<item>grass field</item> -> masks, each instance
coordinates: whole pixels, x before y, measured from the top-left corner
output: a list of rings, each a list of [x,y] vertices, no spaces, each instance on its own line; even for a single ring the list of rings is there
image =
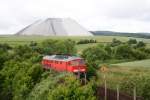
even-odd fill
[[[124,81],[125,81],[130,77],[135,76],[139,76],[139,77],[144,75],[145,76],[149,76],[150,72],[150,59],[146,59],[148,60],[135,61],[123,63],[116,64],[110,65],[108,67],[108,71],[106,73],[102,73],[100,70],[98,73],[99,79],[99,83],[102,84],[104,84],[103,80],[103,76],[104,74],[106,75],[107,85],[110,88],[115,89],[117,85]]]
[[[128,62],[116,64],[112,64],[115,66],[126,67],[131,67],[129,68],[134,67],[149,67],[150,69],[150,59],[146,60],[144,60],[136,61]]]
[[[129,37],[113,36],[100,36],[84,37],[80,37],[74,36],[76,37],[70,36],[65,37],[67,36],[0,36],[0,43],[7,43],[13,45],[19,44],[23,44],[30,43],[32,41],[40,42],[46,39],[57,39],[61,40],[66,39],[78,40],[83,39],[95,39],[99,42],[103,43],[104,41],[104,43],[109,42],[111,42],[113,38],[115,38],[124,42],[125,40],[126,42],[129,38]],[[150,43],[150,39],[135,38],[138,40],[142,40],[147,43]]]
[[[7,43],[12,46],[21,45],[28,44],[32,41],[34,41],[38,43],[40,43],[44,40],[49,39],[59,39],[57,40],[71,39],[77,41],[81,40],[82,39],[93,39],[97,40],[98,43],[108,43],[112,41],[113,38],[115,38],[123,42],[124,42],[130,39],[132,37],[128,37],[114,36],[98,36],[84,37],[74,36],[76,37],[72,36],[16,36],[11,35],[7,36],[0,36],[0,43]],[[96,45],[97,43],[92,43],[90,44],[81,44],[76,46],[78,51],[80,52],[81,51],[85,49],[86,48],[91,47]],[[147,46],[150,47],[150,39],[136,38],[138,41],[142,41],[141,40],[145,42],[146,44],[147,42]]]

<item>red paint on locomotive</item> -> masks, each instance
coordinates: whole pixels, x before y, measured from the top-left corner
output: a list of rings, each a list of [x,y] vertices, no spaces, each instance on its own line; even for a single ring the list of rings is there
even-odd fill
[[[52,55],[50,56],[44,56],[42,62],[43,67],[46,69],[53,69],[60,72],[63,71],[71,72],[75,73],[80,72],[82,73],[83,71],[83,73],[87,71],[85,62],[84,62],[83,58],[78,57],[74,56],[58,55]]]

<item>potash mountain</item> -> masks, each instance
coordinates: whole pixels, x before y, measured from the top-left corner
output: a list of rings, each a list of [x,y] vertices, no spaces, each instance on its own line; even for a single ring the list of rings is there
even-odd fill
[[[16,35],[23,35],[28,36],[32,35],[47,36],[90,36],[94,35],[92,33],[88,31],[74,20],[70,18],[49,18],[45,19],[39,20],[29,25],[18,32],[17,31]]]

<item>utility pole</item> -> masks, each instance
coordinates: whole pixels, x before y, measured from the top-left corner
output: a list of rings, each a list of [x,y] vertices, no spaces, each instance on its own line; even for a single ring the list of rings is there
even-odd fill
[[[84,78],[85,81],[85,85],[86,83],[86,73],[84,71],[85,80]]]

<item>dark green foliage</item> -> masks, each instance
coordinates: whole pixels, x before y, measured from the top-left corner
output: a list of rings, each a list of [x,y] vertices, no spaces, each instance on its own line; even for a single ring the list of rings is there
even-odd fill
[[[6,61],[11,58],[9,54],[8,53],[11,48],[8,44],[0,44],[0,70],[1,70],[4,63]]]
[[[50,72],[48,76],[40,81],[40,83],[36,84],[36,85],[31,92],[28,97],[27,100],[59,100],[94,100],[97,98],[94,96],[94,92],[95,90],[93,82],[91,82],[84,86],[81,86],[80,82],[71,74],[67,73],[59,73],[55,74],[51,72]]]
[[[130,39],[126,42],[129,44],[137,44],[137,40],[135,39]]]
[[[147,46],[146,45],[143,41],[139,41],[136,46],[136,48],[139,48]]]
[[[111,45],[112,47],[120,45],[122,42],[121,41],[116,39],[115,37],[112,41]]]
[[[8,96],[9,97],[11,97],[10,95],[13,95],[13,97],[12,97],[14,100],[18,100],[22,99],[21,100],[26,98],[28,94],[31,90],[35,83],[38,82],[42,73],[42,66],[37,64],[32,63],[26,60],[22,62],[13,61],[13,60],[6,63],[5,64],[4,69],[1,71],[3,76],[4,76],[5,79],[3,85],[3,93],[2,93],[4,97],[4,98]]]
[[[22,57],[25,58],[29,58],[30,56],[33,52],[32,53],[32,48],[28,47],[30,46],[24,45],[20,45],[14,48],[14,52],[17,54],[14,54]]]
[[[69,74],[69,76],[63,73],[58,73],[54,71],[49,72],[47,71],[43,71],[41,63],[42,58],[44,54],[53,54],[57,53],[66,54],[75,54],[76,52],[75,46],[75,42],[71,40],[57,41],[59,40],[45,40],[41,45],[33,42],[32,41],[30,45],[23,45],[15,47],[11,49],[4,47],[4,49],[0,49],[0,62],[1,66],[0,75],[0,99],[5,100],[55,100],[59,100],[59,98],[70,100],[74,99],[75,100],[86,100],[84,99],[91,100],[95,100],[96,97],[94,95],[94,89],[92,88],[92,84],[88,84],[84,86],[81,86],[79,81],[72,75]],[[65,91],[67,91],[67,95],[66,93]],[[84,89],[85,91],[82,90]]]
[[[131,59],[132,57],[132,49],[129,45],[125,44],[121,45],[120,44],[117,48],[116,46],[115,54],[116,58],[121,59]]]
[[[37,83],[40,79],[40,77],[42,73],[42,66],[39,64],[38,63],[40,58],[40,54],[34,52],[29,46],[25,45],[24,46],[20,46],[16,47],[9,52],[8,53],[9,56],[11,56],[11,60],[10,58],[9,60],[4,62],[3,68],[0,72],[1,77],[1,81],[2,83],[0,84],[2,92],[1,93],[1,97],[2,99],[6,99],[11,100],[11,99],[18,100],[22,100],[26,98],[29,92],[30,92],[36,82]],[[3,58],[6,58],[4,55]]]
[[[8,58],[8,54],[7,51],[0,50],[0,70],[1,70],[4,63]]]
[[[87,78],[88,80],[94,76],[98,76],[96,74],[97,68],[96,68],[89,64],[87,64],[87,68],[88,66],[87,71]]]
[[[59,85],[56,86],[56,88],[49,92],[48,96],[48,100],[96,100],[96,96],[95,98],[94,93],[92,86],[92,84],[88,83],[87,85],[83,86],[80,85],[79,81],[77,81],[75,77],[69,76],[70,77],[65,77],[64,80],[64,82],[59,84]]]
[[[135,49],[133,49],[132,54],[132,55],[136,60],[140,60],[148,58],[149,55],[147,55],[149,54],[142,51]]]
[[[142,81],[144,86],[143,85],[142,92],[142,97],[144,97],[144,100],[149,100],[150,96],[150,90],[149,92],[150,88],[150,83],[149,85],[150,81],[150,78],[149,78],[145,80],[145,82]]]
[[[76,53],[75,44],[75,42],[69,39],[67,40],[60,41],[56,40],[46,40],[42,42],[42,47],[44,55],[45,54],[70,54],[71,55]]]
[[[145,100],[149,100],[150,96],[150,91],[149,93],[150,86],[149,81],[150,83],[150,77],[145,75],[138,75],[134,76],[136,75],[131,76],[133,75],[126,77],[125,76],[124,81],[122,81],[120,85],[122,87],[120,87],[122,91],[126,92],[131,95],[133,95],[133,91],[135,87],[136,89],[137,95],[143,97],[144,99]]]
[[[92,43],[96,43],[98,42],[94,39],[83,39],[81,40],[80,40],[76,43],[79,44],[85,44]]]
[[[88,48],[83,51],[82,57],[86,59],[86,61],[92,65],[94,66],[92,67],[99,67],[97,66],[101,63],[100,62],[104,61],[109,58],[109,54],[105,51],[103,47],[98,46],[96,47]]]
[[[29,46],[33,47],[37,46],[37,42],[31,41],[29,45]]]
[[[12,49],[8,44],[0,44],[0,50],[2,50],[6,51]]]

